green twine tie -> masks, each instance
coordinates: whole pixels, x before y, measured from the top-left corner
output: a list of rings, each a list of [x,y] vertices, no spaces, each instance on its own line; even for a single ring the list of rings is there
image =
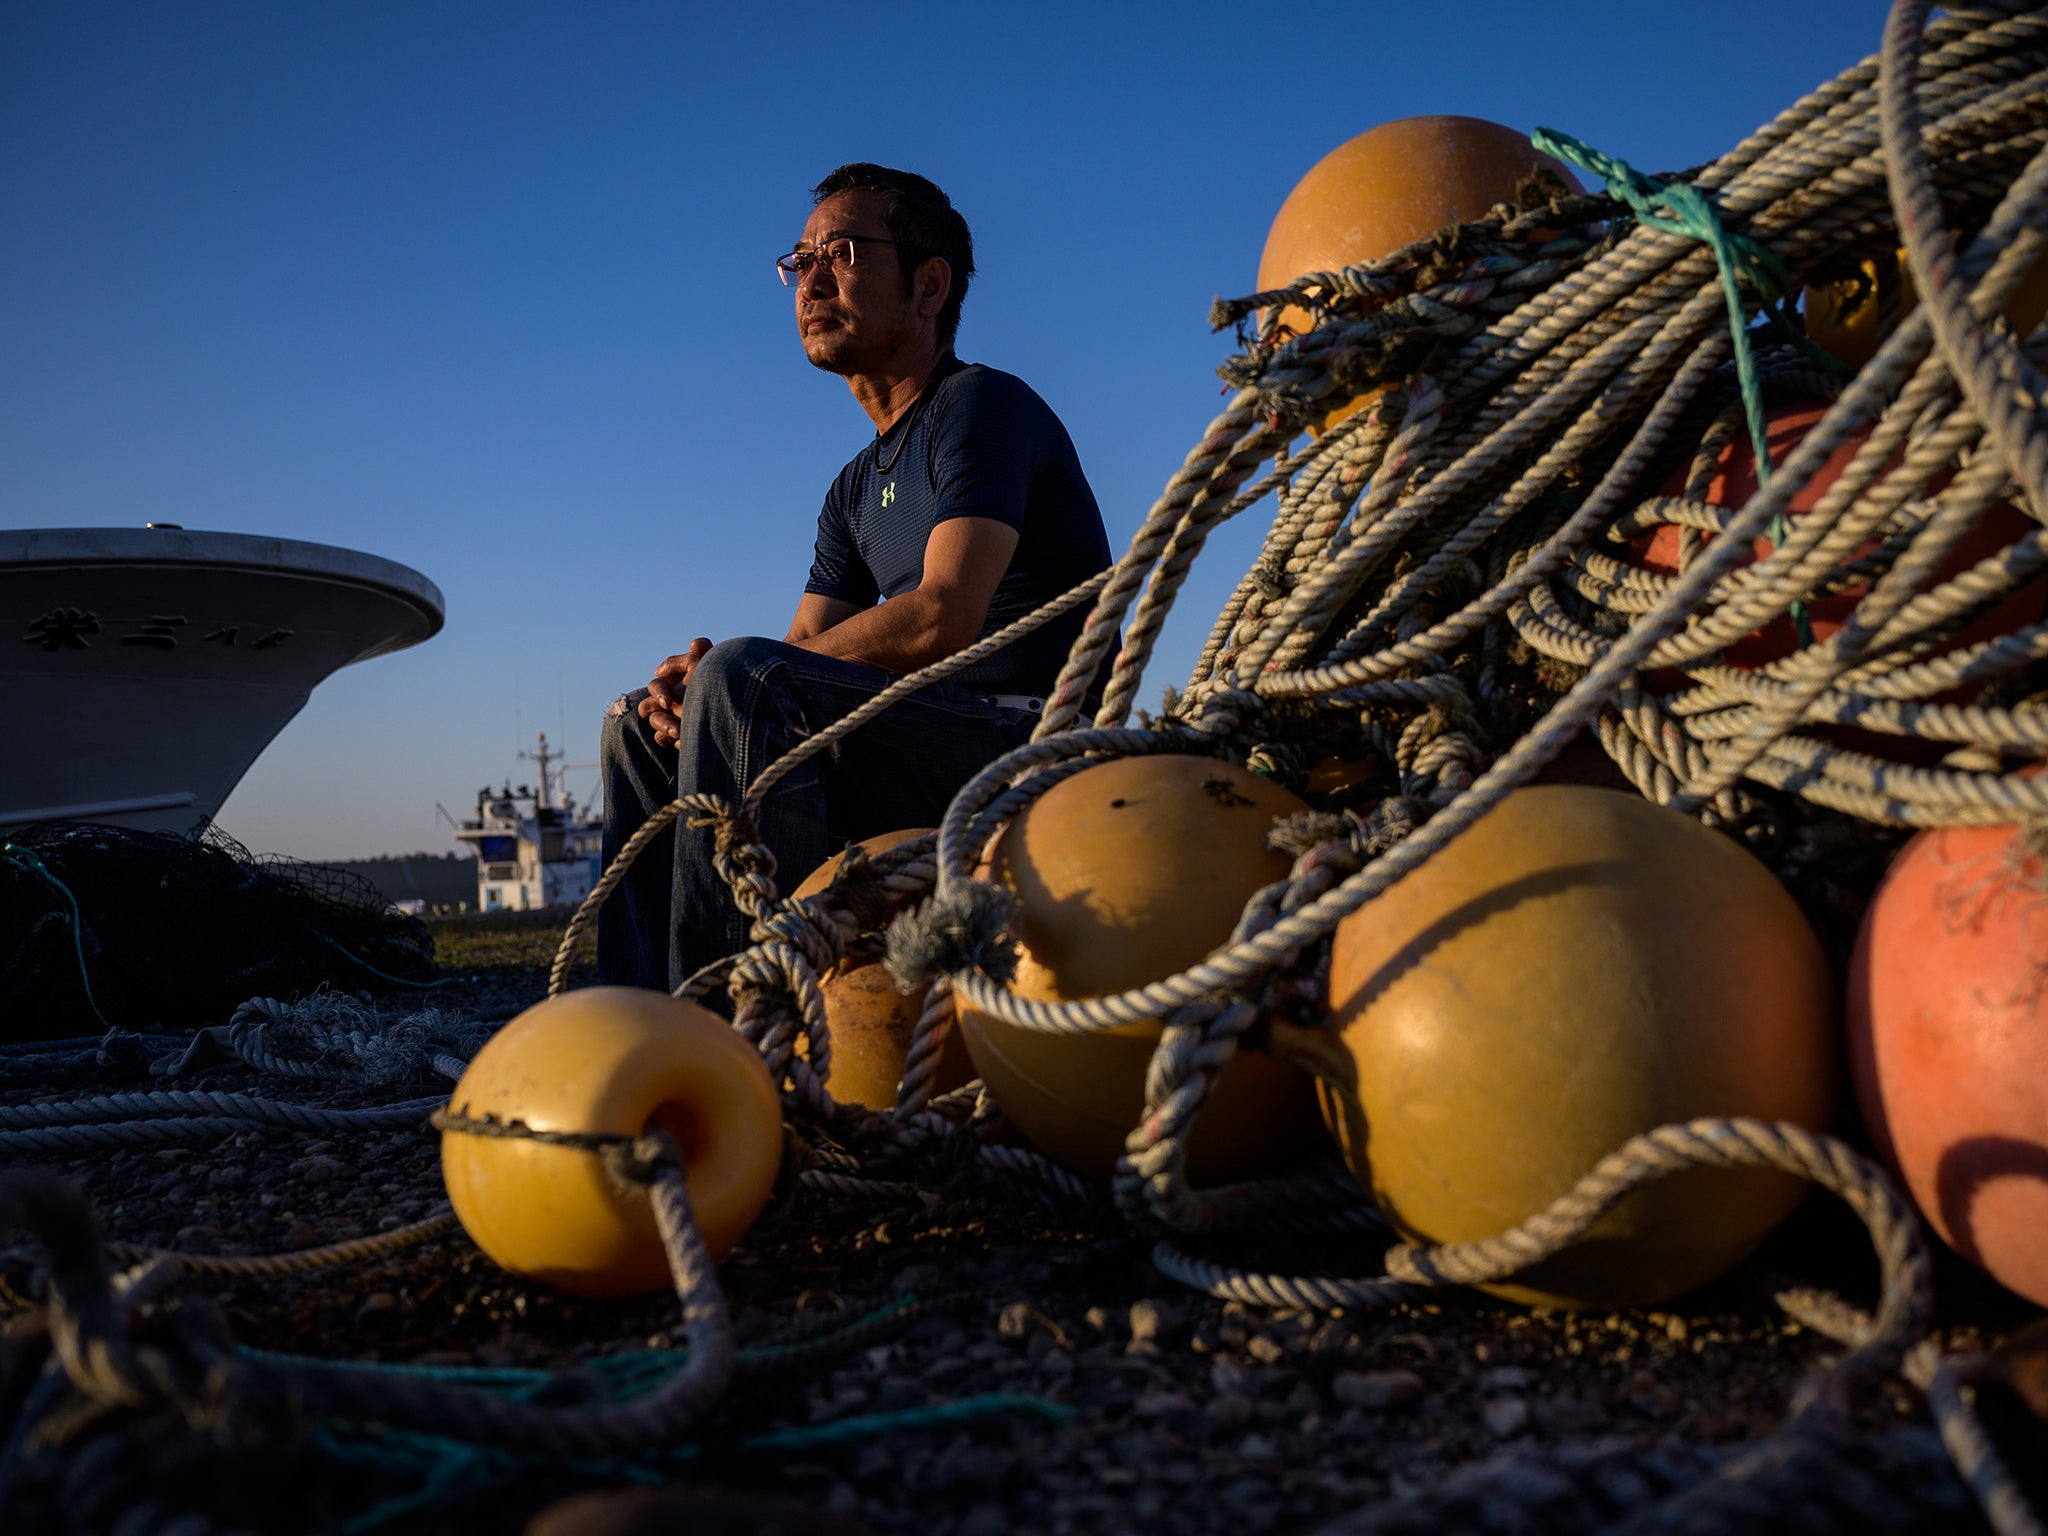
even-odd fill
[[[1570,162],[1603,180],[1610,194],[1629,206],[1637,222],[1658,231],[1702,240],[1713,252],[1727,305],[1739,385],[1753,448],[1759,490],[1768,485],[1771,471],[1761,390],[1740,288],[1745,280],[1768,304],[1787,293],[1790,280],[1776,255],[1746,235],[1726,231],[1709,197],[1687,182],[1662,183],[1639,172],[1625,162],[1558,131],[1539,127],[1530,136],[1539,151]],[[1805,601],[1794,600],[1789,609],[1801,648],[1815,643]],[[1774,548],[1784,542],[1789,529],[1781,513],[1773,518],[1767,534]]]

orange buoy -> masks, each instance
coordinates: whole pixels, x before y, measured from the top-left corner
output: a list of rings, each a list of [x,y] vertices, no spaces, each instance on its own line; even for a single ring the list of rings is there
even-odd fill
[[[2048,865],[2023,829],[2008,825],[1923,831],[1897,855],[1866,915],[1851,964],[1847,1009],[1850,1064],[1858,1101],[1878,1150],[1900,1174],[1924,1217],[1956,1251],[2032,1302],[2048,1307]]]
[[[1669,1122],[1738,1114],[1823,1128],[1832,1114],[1837,1052],[1833,980],[1802,913],[1766,868],[1730,839],[1631,794],[1554,784],[1514,792],[1421,867],[1341,921],[1332,941],[1330,1009],[1356,1077],[1349,1089],[1319,1080],[1325,1115],[1355,1176],[1400,1231],[1417,1242],[1450,1243],[1493,1237],[1544,1209],[1628,1138]],[[1688,1171],[1636,1193],[1604,1217],[1586,1240],[1492,1291],[1509,1299],[1566,1307],[1647,1305],[1703,1284],[1741,1260],[1805,1195],[1802,1181],[1767,1170]]]
[[[1291,860],[1264,843],[1275,818],[1307,809],[1299,799],[1265,778],[1218,759],[1183,755],[1149,755],[1106,761],[1066,779],[1028,807],[996,840],[983,873],[1017,899],[1012,929],[1022,951],[1013,990],[1029,1000],[1062,1001],[1123,992],[1185,970],[1226,943],[1246,903],[1258,889],[1287,875]],[[1143,1113],[1145,1075],[1162,1030],[1154,1023],[1083,1036],[1056,1035],[1011,1026],[963,1006],[960,1021],[968,1050],[989,1091],[1022,1136],[1062,1165],[1088,1176],[1108,1177]],[[1188,1177],[1199,1183],[1226,1182],[1268,1172],[1297,1158],[1321,1140],[1309,1076],[1263,1052],[1242,1049],[1222,1072],[1189,1137]]]
[[[1310,169],[1283,203],[1269,232],[1258,267],[1260,291],[1286,286],[1309,272],[1334,270],[1382,257],[1451,225],[1479,219],[1496,203],[1513,200],[1518,186],[1538,168],[1556,174],[1576,193],[1579,181],[1561,162],[1536,150],[1525,134],[1499,124],[1455,114],[1405,118],[1377,126],[1337,147]],[[1281,322],[1298,333],[1310,329],[1313,317],[1304,309],[1289,306],[1281,312]],[[1377,398],[1377,390],[1329,414],[1316,430],[1326,429]]]
[[[1938,570],[1937,581],[1947,581],[2006,548],[2034,526],[2032,520],[2008,503],[1987,509]],[[2023,584],[1944,641],[1933,655],[1964,648],[2034,623],[2042,616],[2044,593],[2041,582]],[[1738,428],[1721,448],[1703,499],[1715,507],[1738,509],[1759,491],[1755,459],[1747,428]],[[1896,760],[1932,762],[1950,749],[1941,743],[1846,726],[1817,726],[1811,731],[1850,749]],[[1755,631],[1729,644],[1720,655],[1727,665],[1750,671],[1793,653],[1800,643],[1791,614],[1780,612]],[[1766,411],[1765,440],[1773,464],[1782,465],[1829,409],[1815,402],[1777,406]],[[1847,438],[1787,504],[1792,520],[1811,512],[1835,484],[1871,433],[1867,425]],[[1868,582],[1857,582],[1807,602],[1807,619],[1815,643],[1823,643],[1840,630],[1869,590]],[[1631,541],[1631,559],[1642,568],[1670,576],[1680,572],[1681,529],[1669,523]],[[1687,685],[1681,671],[1661,668],[1647,677],[1653,691],[1672,693]],[[1775,546],[1767,535],[1754,539],[1753,560],[1766,559]],[[1665,483],[1662,494],[1679,497],[1685,490],[1685,470]],[[1961,688],[1942,695],[1931,702],[1963,702],[1971,690]],[[1929,480],[1927,494],[1939,490],[1953,475],[1947,470]],[[1873,538],[1849,558],[1856,558],[1879,547]]]
[[[2035,524],[2010,504],[1988,509],[1939,570],[1938,579],[1946,581],[2015,541]],[[1748,429],[1738,428],[1721,448],[1703,499],[1713,506],[1739,510],[1760,488]],[[2044,600],[2039,582],[2018,588],[1948,641],[1943,650],[1954,649],[2019,628],[2039,618]],[[1822,402],[1782,405],[1765,411],[1765,442],[1774,464],[1783,465],[1830,408]],[[1791,617],[1781,612],[1759,630],[1729,645],[1722,654],[1727,664],[1748,670],[1792,654],[1799,644]],[[1871,433],[1867,426],[1850,435],[1787,504],[1788,517],[1810,513],[1834,485]],[[1809,602],[1808,619],[1816,643],[1826,641],[1840,629],[1868,590],[1868,583],[1858,583]],[[1677,526],[1666,524],[1632,542],[1632,555],[1643,568],[1667,575],[1678,575],[1682,532]],[[1682,471],[1664,484],[1663,495],[1683,495],[1687,475]],[[1754,559],[1766,558],[1775,546],[1768,536],[1754,540]],[[1953,475],[1947,471],[1929,479],[1928,493],[1939,490]],[[1878,547],[1874,539],[1857,551],[1857,557]]]
[[[904,995],[879,961],[847,959],[820,981],[833,1054],[825,1085],[834,1098],[881,1112],[893,1110],[907,1054],[929,993],[928,985]],[[933,1084],[934,1096],[965,1085],[975,1077],[973,1069],[957,1026],[947,1035]],[[827,860],[800,883],[792,895],[798,899],[823,893],[844,866],[846,851]],[[930,832],[926,827],[882,834],[862,840],[857,846],[870,857]],[[798,1053],[807,1054],[807,1042],[799,1035]]]
[[[450,1110],[463,1118],[521,1122],[535,1131],[635,1136],[657,1127],[668,1130],[682,1147],[694,1219],[714,1257],[727,1252],[759,1213],[774,1186],[782,1150],[781,1108],[766,1069],[753,1047],[710,1011],[652,990],[593,986],[545,1000],[507,1023],[473,1059],[451,1095]],[[476,1245],[504,1268],[576,1295],[616,1298],[669,1285],[670,1272],[649,1201],[643,1193],[617,1190],[595,1152],[513,1136],[496,1137],[449,1130],[442,1140],[443,1177],[456,1215]]]

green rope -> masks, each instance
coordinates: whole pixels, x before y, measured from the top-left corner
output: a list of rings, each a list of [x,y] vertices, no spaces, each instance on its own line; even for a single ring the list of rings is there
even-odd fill
[[[550,1369],[427,1365],[369,1360],[321,1360],[321,1368],[396,1376],[494,1392],[519,1400],[528,1399],[559,1380],[559,1373]],[[596,1356],[581,1364],[580,1370],[601,1380],[617,1399],[630,1400],[662,1384],[686,1364],[687,1350],[641,1349]],[[735,1352],[740,1366],[772,1364],[793,1354],[830,1348],[835,1339],[856,1337],[879,1323],[925,1305],[916,1295],[907,1294],[876,1307],[853,1321],[811,1334],[752,1346]],[[238,1345],[237,1355],[287,1365],[310,1358]]]
[[[61,895],[67,905],[80,977],[86,1000],[94,1018],[107,1030],[115,1028],[99,1010],[93,994],[82,939],[84,927],[75,895],[64,882],[51,872],[37,854],[29,849],[10,841],[0,846],[0,856],[52,888]]]
[[[1752,443],[1759,490],[1768,485],[1771,469],[1762,396],[1741,288],[1745,280],[1767,306],[1787,294],[1791,281],[1777,256],[1751,237],[1726,230],[1709,197],[1685,181],[1663,183],[1642,174],[1626,163],[1556,130],[1538,127],[1530,141],[1540,151],[1568,161],[1605,181],[1608,192],[1631,208],[1637,222],[1659,231],[1701,240],[1712,250],[1727,305],[1739,384]],[[1814,638],[1805,601],[1795,599],[1789,608],[1801,647],[1812,646]],[[1788,531],[1783,514],[1773,518],[1767,535],[1774,547],[1783,543]]]
[[[322,1536],[360,1536],[438,1501],[531,1465],[533,1459],[447,1437],[371,1424],[336,1422],[321,1426],[314,1437],[325,1453],[346,1464],[372,1467],[387,1474],[420,1476],[422,1484],[328,1528]],[[820,1425],[770,1432],[739,1442],[745,1449],[788,1449],[839,1442],[904,1429],[928,1428],[1001,1413],[1022,1413],[1057,1425],[1074,1421],[1073,1409],[1044,1399],[1011,1393],[992,1393],[919,1409],[852,1417]],[[403,1362],[322,1360],[324,1368],[399,1376],[493,1392],[517,1400],[530,1399],[560,1379],[560,1372],[544,1369],[421,1365]],[[687,1364],[687,1350],[632,1350],[591,1358],[582,1368],[605,1383],[616,1400],[629,1400],[656,1388]],[[795,1352],[828,1347],[834,1339],[856,1339],[875,1325],[926,1306],[916,1295],[906,1293],[837,1328],[742,1349],[735,1354],[739,1365],[769,1366]],[[665,1469],[696,1460],[705,1448],[696,1444],[663,1446],[629,1462],[562,1460],[553,1465],[596,1481],[660,1483]],[[307,1358],[238,1345],[237,1355],[284,1364]]]
[[[331,937],[315,928],[312,932],[320,939],[359,967],[384,980],[400,985],[421,989],[429,989],[453,984],[472,978],[452,977],[429,981],[416,981],[388,974],[352,952]]]
[[[425,1484],[328,1528],[322,1536],[360,1536],[402,1516],[496,1478],[534,1467],[537,1457],[515,1457],[508,1452],[433,1435],[372,1425],[322,1426],[313,1437],[325,1453],[346,1464],[371,1466],[384,1471],[412,1471],[425,1475]],[[990,1393],[924,1408],[852,1417],[824,1424],[764,1433],[736,1442],[740,1450],[788,1450],[827,1445],[905,1430],[921,1431],[1000,1414],[1022,1414],[1056,1426],[1072,1423],[1078,1416],[1074,1408],[1042,1398],[1012,1393]],[[609,1462],[580,1459],[552,1464],[599,1482],[659,1483],[666,1480],[663,1470],[696,1462],[707,1448],[695,1443],[662,1447],[635,1461]]]

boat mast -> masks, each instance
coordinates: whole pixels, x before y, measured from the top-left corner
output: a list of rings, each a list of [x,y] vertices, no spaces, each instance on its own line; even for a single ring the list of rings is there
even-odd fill
[[[538,745],[536,752],[519,752],[520,759],[535,761],[538,765],[539,788],[535,803],[537,810],[549,808],[550,802],[549,762],[559,763],[564,754],[554,754],[549,751],[545,732],[540,732],[537,737]]]

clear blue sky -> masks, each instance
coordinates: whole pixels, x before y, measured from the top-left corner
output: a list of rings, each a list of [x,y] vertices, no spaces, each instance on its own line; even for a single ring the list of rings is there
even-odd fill
[[[1616,3],[1281,9],[1251,5],[710,5],[512,0],[9,0],[0,7],[0,526],[136,525],[149,520],[342,544],[415,566],[447,594],[448,628],[425,646],[343,671],[320,688],[226,804],[222,826],[257,849],[320,858],[451,847],[434,802],[462,812],[479,784],[531,772],[513,756],[540,728],[589,763],[603,706],[695,634],[782,633],[800,591],[822,490],[870,430],[842,383],[807,366],[769,259],[794,241],[818,176],[848,159],[904,165],[937,179],[973,224],[981,270],[966,306],[959,351],[1026,377],[1068,422],[1119,549],[1220,402],[1210,299],[1250,291],[1268,222],[1296,180],[1330,148],[1380,121],[1434,111],[1561,128],[1652,171],[1704,161],[1878,44],[1883,8],[1844,0],[1727,0],[1709,9]],[[1183,680],[1216,609],[1257,549],[1256,510],[1204,558],[1145,691]]]

